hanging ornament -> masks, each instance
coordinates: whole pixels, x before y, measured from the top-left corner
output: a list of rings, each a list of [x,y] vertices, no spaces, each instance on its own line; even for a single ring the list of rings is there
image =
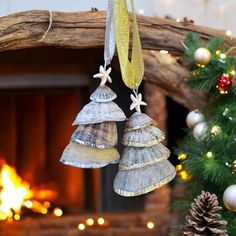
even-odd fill
[[[118,152],[115,148],[118,138],[116,123],[118,121],[124,121],[126,118],[123,112],[113,100],[116,98],[116,94],[107,86],[105,84],[107,81],[112,82],[112,81],[109,75],[111,71],[110,67],[107,71],[100,65],[100,73],[93,77],[101,79],[101,84],[90,97],[92,101],[83,108],[76,118],[73,124],[78,126],[71,138],[70,142],[64,151],[60,161],[65,164],[82,168],[98,168],[103,167],[109,164],[117,163],[120,157]]]
[[[115,37],[113,21],[113,9],[112,0],[108,0],[108,12],[106,24],[105,42],[104,51],[104,67],[100,66],[98,74],[94,75],[94,78],[102,79],[100,85],[90,97],[91,102],[84,107],[77,116],[73,124],[79,127],[74,132],[68,145],[65,149],[60,160],[62,163],[73,166],[83,168],[99,168],[111,164],[119,162],[120,156],[116,148],[118,138],[116,122],[126,120],[125,114],[123,112],[113,100],[115,100],[117,96],[106,84],[107,82],[112,83],[112,80],[110,76],[111,68],[106,69],[107,65],[109,65],[114,55],[115,49]]]
[[[188,128],[192,128],[199,123],[200,123],[205,121],[205,116],[197,109],[192,111],[187,115],[186,121]]]
[[[236,184],[229,186],[225,191],[223,195],[223,199],[225,207],[230,211],[235,212],[236,212]]]
[[[207,131],[208,127],[206,122],[202,122],[200,123],[199,123],[194,127],[193,132],[193,136],[198,140],[202,140],[204,137]]]
[[[197,66],[202,67],[203,67],[208,64],[211,60],[211,53],[207,48],[202,47],[200,48],[199,48],[195,51],[194,56],[194,61]]]
[[[232,174],[236,175],[236,160],[234,160],[231,166],[231,168]]]
[[[169,150],[160,143],[164,138],[163,133],[157,128],[153,126],[153,120],[148,116],[142,113],[140,107],[148,104],[142,101],[142,95],[137,92],[138,88],[142,81],[144,72],[144,63],[137,22],[134,6],[134,1],[131,0],[132,12],[133,20],[131,24],[132,26],[132,51],[131,60],[129,59],[130,33],[130,17],[128,11],[126,0],[113,0],[114,14],[114,24],[117,46],[118,57],[119,59],[123,81],[128,88],[135,90],[133,95],[131,97],[132,103],[130,107],[131,110],[136,109],[136,111],[131,117],[127,123],[123,140],[125,147],[119,167],[119,170],[114,181],[114,190],[117,194],[128,197],[132,197],[147,193],[171,181],[176,176],[176,171],[173,165],[167,160],[170,154]]]
[[[175,177],[176,171],[173,165],[167,160],[170,154],[170,152],[165,146],[161,144],[165,137],[162,131],[152,125],[153,121],[150,117],[145,114],[140,112],[140,105],[147,105],[139,99],[142,98],[141,94],[135,94],[132,98],[131,110],[136,109],[136,112],[131,116],[126,125],[125,132],[122,143],[126,146],[122,155],[122,159],[119,166],[119,170],[114,182],[114,191],[121,196],[132,197],[147,193],[168,183]]]
[[[229,75],[225,74],[223,74],[220,78],[217,83],[217,86],[216,86],[221,94],[227,94],[229,89],[232,87],[232,79]]]

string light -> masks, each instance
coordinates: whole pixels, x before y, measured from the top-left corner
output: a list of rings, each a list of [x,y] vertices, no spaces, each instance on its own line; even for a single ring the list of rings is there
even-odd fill
[[[180,154],[178,155],[178,159],[179,161],[183,161],[187,159],[187,154],[185,153]]]
[[[61,217],[63,215],[63,211],[59,208],[55,208],[53,212],[54,215],[58,217]]]
[[[169,52],[166,50],[160,50],[160,53],[164,54],[168,54]]]
[[[190,180],[191,176],[188,176],[190,175],[186,172],[188,171],[182,170],[184,171],[180,171],[179,174],[179,175],[183,181],[187,181]]]
[[[78,229],[81,231],[85,230],[86,227],[85,226],[83,223],[81,223],[78,225]]]
[[[187,171],[183,169],[183,165],[180,164],[176,166],[176,171],[178,172],[178,176],[184,181],[188,181],[192,178],[191,177],[187,172]],[[187,159],[187,156],[185,153],[186,157]]]
[[[146,228],[150,230],[154,229],[156,227],[155,222],[152,221],[148,221],[146,224]],[[87,218],[86,220],[86,224],[89,226],[93,226],[95,223],[94,219],[92,218]],[[83,231],[87,228],[86,227],[85,223],[79,223],[77,226],[78,230]],[[100,225],[104,225],[105,223],[105,219],[101,217],[100,216],[97,220],[97,223]]]
[[[49,201],[45,201],[43,204],[44,207],[48,208],[52,205],[51,204]]]
[[[227,36],[232,36],[232,32],[229,30],[227,30],[226,33]]]
[[[208,151],[206,155],[207,157],[208,158],[212,158],[213,156],[213,154],[210,150],[209,153]]]
[[[143,9],[139,9],[138,12],[138,14],[143,15],[144,14],[144,10]]]
[[[86,224],[90,226],[93,226],[94,224],[94,220],[92,218],[88,218],[86,221]]]
[[[226,91],[220,90],[220,94],[228,94],[228,91]],[[218,88],[218,86],[215,87]]]
[[[97,223],[100,225],[104,225],[105,223],[105,219],[101,217],[97,219]]]
[[[48,213],[48,209],[46,208],[42,208],[41,211],[42,214],[47,214]]]
[[[205,67],[205,65],[197,64],[198,67],[203,68]]]
[[[10,212],[8,215],[9,218],[12,218],[13,216],[13,212]]]
[[[0,220],[7,220],[8,216],[7,218],[7,215],[1,215],[0,213]]]
[[[230,75],[235,76],[236,75],[236,71],[234,70],[233,69],[230,73]]]
[[[31,208],[33,207],[33,205],[32,201],[28,200],[27,200],[24,205],[26,206],[24,207]]]
[[[220,53],[220,58],[222,59],[226,59],[226,54],[222,53],[221,55]]]
[[[152,230],[150,229],[154,229],[155,225],[154,222],[150,221],[146,223],[148,224],[146,225],[148,229]]]
[[[178,172],[182,170],[183,168],[184,167],[180,164],[176,166],[176,171],[178,171]]]
[[[14,218],[16,221],[20,220],[20,215],[19,214],[15,214],[14,217]]]
[[[227,116],[230,111],[229,108],[225,108],[224,113],[223,111],[223,116]]]
[[[225,166],[229,167],[233,166],[227,162],[226,161]]]

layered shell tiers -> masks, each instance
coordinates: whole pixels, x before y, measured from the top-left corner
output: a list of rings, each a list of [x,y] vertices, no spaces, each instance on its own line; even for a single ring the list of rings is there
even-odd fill
[[[176,171],[173,165],[167,160],[171,152],[161,143],[165,137],[162,131],[152,125],[153,121],[150,117],[143,113],[135,112],[130,118],[126,125],[125,134],[124,133],[123,144],[126,146],[123,153],[119,166],[119,171],[114,182],[114,191],[120,195],[127,197],[131,197],[147,193],[171,181],[176,176]]]
[[[120,156],[116,148],[118,138],[116,122],[126,120],[126,116],[116,103],[112,101],[116,99],[116,95],[108,86],[104,85],[105,86],[99,86],[91,96],[91,102],[84,107],[77,116],[73,124],[78,126],[74,132],[68,145],[64,151],[60,161],[65,164],[82,168],[99,168],[111,164],[119,162]]]

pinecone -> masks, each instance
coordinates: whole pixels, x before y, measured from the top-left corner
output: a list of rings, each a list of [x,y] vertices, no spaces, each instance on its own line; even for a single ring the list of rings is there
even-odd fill
[[[192,203],[190,211],[190,216],[189,214],[186,218],[187,223],[186,226],[182,227],[182,231],[183,235],[192,236],[228,236],[226,229],[225,231],[225,226],[228,225],[226,221],[220,219],[221,215],[219,214],[222,209],[222,208],[218,206],[217,196],[214,194],[210,194],[209,192],[205,192],[203,191],[201,195],[199,195],[196,200],[195,198],[195,203]]]

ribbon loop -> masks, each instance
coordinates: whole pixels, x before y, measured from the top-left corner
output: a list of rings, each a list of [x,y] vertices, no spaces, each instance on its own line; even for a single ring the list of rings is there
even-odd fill
[[[130,23],[128,9],[126,0],[113,0],[114,21],[115,33],[117,49],[121,70],[123,80],[126,86],[132,89],[137,89],[141,83],[143,78],[144,70],[144,64],[142,50],[139,33],[138,28],[137,20],[135,12],[133,0],[131,0],[132,12],[133,19],[132,24],[133,33],[132,46],[132,51],[131,62],[129,59],[129,53],[130,31]]]
[[[113,4],[112,0],[108,0],[108,6],[106,22],[105,42],[104,51],[104,59],[105,63],[104,67],[106,70],[106,68],[111,62],[115,53],[115,43],[116,45],[115,36],[114,26],[113,11]]]

